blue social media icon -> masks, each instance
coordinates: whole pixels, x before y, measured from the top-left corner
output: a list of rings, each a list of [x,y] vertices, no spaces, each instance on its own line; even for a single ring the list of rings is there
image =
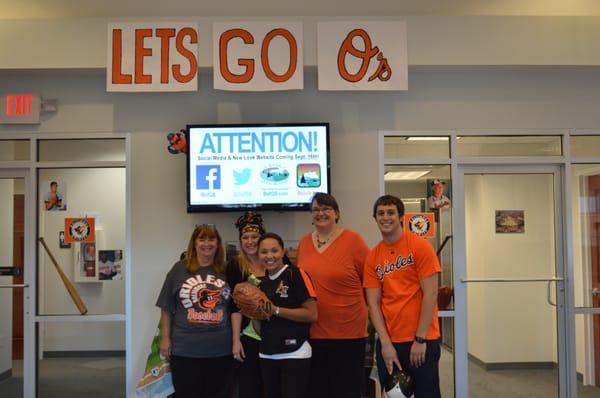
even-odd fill
[[[196,189],[203,190],[210,190],[221,189],[220,172],[220,165],[197,165],[196,168]]]
[[[244,168],[244,169],[240,171],[236,170],[233,170],[233,175],[235,182],[236,185],[242,185],[248,182],[249,179],[251,175],[251,169],[249,168]]]

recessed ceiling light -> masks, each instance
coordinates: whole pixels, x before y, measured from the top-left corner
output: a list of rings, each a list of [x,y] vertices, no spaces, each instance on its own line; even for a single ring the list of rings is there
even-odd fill
[[[416,136],[412,136],[407,138],[408,141],[447,141],[448,139],[448,137],[436,137]]]
[[[385,181],[417,180],[417,179],[430,173],[430,170],[413,170],[411,171],[389,171],[385,173],[384,178]]]

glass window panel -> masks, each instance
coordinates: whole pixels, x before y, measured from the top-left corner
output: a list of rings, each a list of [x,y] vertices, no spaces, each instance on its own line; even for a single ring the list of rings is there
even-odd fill
[[[452,185],[450,175],[450,166],[444,165],[400,166],[388,166],[384,168],[385,193],[397,196],[403,200],[406,213],[412,213],[431,212],[434,220],[433,227],[433,236],[428,239],[438,254],[442,270],[440,277],[440,309],[453,309],[453,299],[452,295],[453,283],[452,244],[451,238],[452,232]]]
[[[0,351],[0,396],[8,398],[23,398],[23,376],[24,296],[24,288],[0,288]],[[0,230],[0,267],[15,267],[21,269],[20,276],[0,275],[0,285],[6,285],[23,284],[24,248],[24,196],[22,190],[22,179],[0,178]]]
[[[449,144],[449,137],[419,137],[415,136],[405,137],[390,136],[384,138],[384,155],[386,159],[415,159],[432,158],[439,159],[449,159],[450,155]]]
[[[125,149],[125,139],[61,139],[59,140],[42,140],[38,141],[38,161],[125,161],[126,156]]]
[[[572,204],[573,229],[574,259],[575,303],[577,307],[600,307],[600,259],[598,253],[600,253],[600,164],[586,164],[584,165],[573,165],[572,170]],[[595,296],[594,291],[599,292]]]
[[[29,148],[30,142],[29,140],[0,140],[0,161],[21,160],[29,160],[30,150]]]
[[[38,362],[38,397],[43,398],[66,397],[125,397],[125,322],[46,322],[39,330],[39,347],[44,347]]]
[[[575,320],[576,338],[576,361],[577,383],[577,398],[594,398],[600,396],[600,314],[576,314]]]
[[[455,380],[454,369],[454,318],[446,317],[444,318],[440,318],[440,326],[441,336],[440,340],[441,344],[441,356],[439,364],[440,382],[441,397],[454,397],[455,393],[454,380]]]
[[[600,136],[570,136],[571,156],[576,157],[600,157]]]
[[[465,157],[492,156],[560,156],[562,153],[561,136],[459,136],[457,140],[457,150],[458,156]]]
[[[86,168],[84,169],[39,169],[39,236],[43,237],[49,249],[63,271],[74,284],[90,314],[123,314],[125,310],[123,278],[127,259],[122,255],[125,244],[125,168]],[[40,244],[38,272],[39,279],[38,310],[40,315],[70,315],[79,313],[63,284],[49,256]],[[93,243],[68,243],[66,237],[65,218],[76,218],[86,216],[95,219],[95,239]]]

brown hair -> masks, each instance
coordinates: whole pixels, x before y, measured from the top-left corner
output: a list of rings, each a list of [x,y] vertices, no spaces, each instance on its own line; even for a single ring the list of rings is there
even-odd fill
[[[213,266],[217,272],[221,273],[225,272],[225,255],[221,237],[214,225],[208,224],[197,225],[190,238],[188,245],[186,263],[186,268],[188,272],[194,272],[199,269],[199,265],[197,261],[197,252],[195,246],[196,239],[201,238],[217,238],[217,249],[213,261]]]
[[[321,192],[316,192],[313,196],[311,200],[311,208],[315,202],[319,205],[324,206],[328,206],[334,209],[336,216],[335,222],[337,223],[340,218],[340,213],[339,206],[334,196],[330,194]]]
[[[377,206],[388,206],[392,205],[396,207],[401,221],[403,216],[404,216],[405,210],[402,200],[395,196],[391,195],[383,195],[378,198],[375,202],[373,206],[373,218],[375,218],[377,213]]]

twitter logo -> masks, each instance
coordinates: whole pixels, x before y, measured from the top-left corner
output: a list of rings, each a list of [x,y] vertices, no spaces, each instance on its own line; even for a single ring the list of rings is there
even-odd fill
[[[236,170],[233,170],[233,175],[235,182],[234,180],[235,185],[242,185],[248,182],[251,175],[251,169],[249,168],[244,168],[244,169],[240,171]]]

